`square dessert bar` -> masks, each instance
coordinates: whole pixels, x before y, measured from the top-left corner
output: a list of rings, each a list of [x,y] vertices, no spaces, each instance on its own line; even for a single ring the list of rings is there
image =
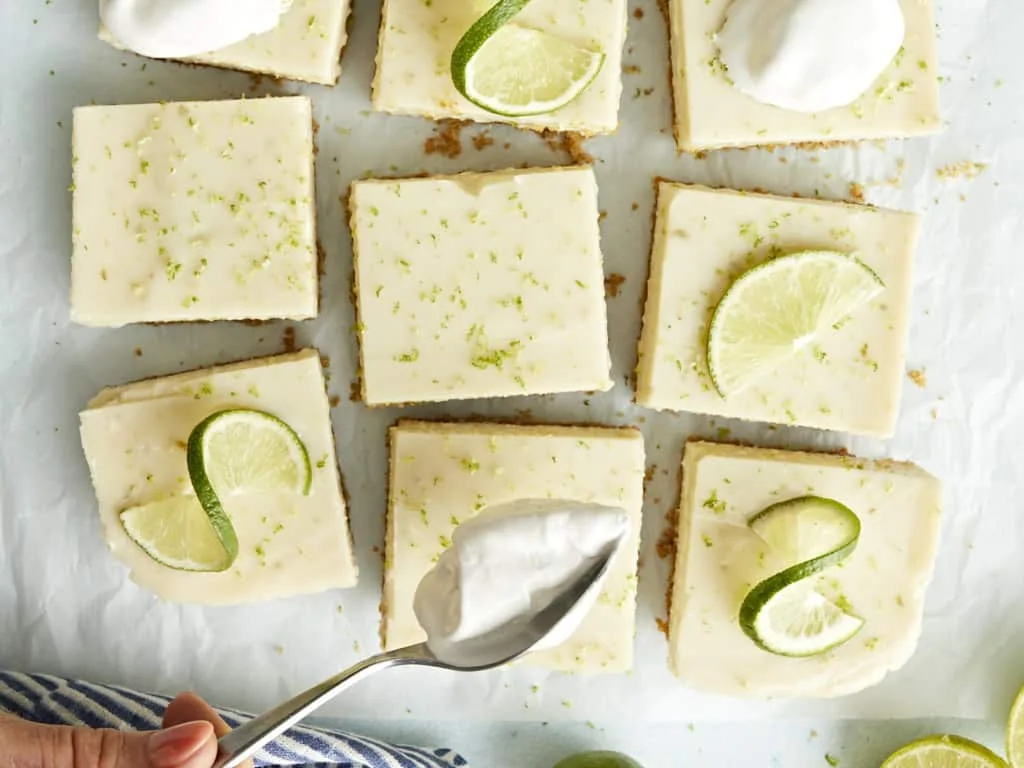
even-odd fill
[[[755,194],[663,182],[659,188],[650,277],[637,374],[637,403],[653,408],[797,425],[883,437],[892,436],[897,419],[902,387],[912,285],[912,263],[920,226],[917,215],[851,204]],[[747,269],[781,255],[804,250],[828,250],[854,254],[879,275],[886,285],[879,297],[853,314],[847,322],[806,347],[782,367],[761,377],[744,390],[725,399],[714,389],[707,369],[706,343],[710,318],[729,285]]]
[[[291,7],[281,18],[279,25],[271,31],[250,37],[226,48],[186,59],[189,63],[204,64],[265,74],[275,77],[332,85],[338,82],[341,71],[340,60],[347,38],[347,23],[350,11],[350,0],[293,0]],[[123,47],[102,24],[98,37],[115,47]]]
[[[516,18],[517,23],[554,34],[574,43],[605,53],[605,61],[594,82],[575,100],[555,112],[527,117],[506,117],[483,110],[462,97],[453,84],[450,71],[451,53],[464,32],[493,4],[493,0],[477,3],[464,0],[384,0],[371,104],[378,111],[440,119],[445,118],[483,122],[507,122],[535,130],[571,131],[588,135],[614,132],[618,125],[618,114],[622,85],[622,55],[627,29],[627,0],[589,0],[584,6],[577,0],[533,0]]]
[[[937,74],[937,54],[932,0],[900,0],[907,29],[903,47],[887,70],[879,77],[874,86],[853,104],[816,113],[802,113],[762,103],[734,88],[720,59],[715,37],[725,22],[731,0],[668,0],[671,48],[671,68],[675,108],[675,134],[680,149],[697,150],[736,146],[842,141],[911,136],[935,133],[941,129]]]
[[[246,100],[81,107],[74,111],[73,154],[73,230],[71,319],[86,325],[114,327],[132,323],[219,320],[309,319],[318,312],[318,271],[315,222],[313,128],[310,102],[305,96]]]
[[[365,181],[353,183],[350,200],[364,400],[373,405],[607,389],[611,387],[596,181],[590,168],[577,167],[521,170],[418,179]]]
[[[912,464],[694,442],[685,448],[676,563],[671,591],[670,648],[672,670],[688,685],[701,691],[741,697],[834,697],[853,693],[875,684],[907,662],[915,650],[921,632],[926,590],[932,578],[941,521],[941,486],[938,480]],[[781,657],[761,649],[739,628],[738,615],[741,603],[752,587],[790,565],[748,528],[749,520],[772,504],[811,494],[836,500],[855,512],[862,526],[858,544],[848,560],[819,574],[809,586],[866,621],[861,631],[848,642],[822,655],[804,658]]]
[[[81,415],[82,440],[98,501],[104,537],[113,554],[129,568],[133,580],[165,601],[214,605],[248,603],[356,585],[357,573],[339,473],[321,362],[315,349],[140,382],[102,391]],[[224,500],[239,539],[239,554],[232,568],[222,573],[199,573],[174,570],[154,560],[125,534],[119,515],[124,509],[190,492],[185,447],[192,429],[210,414],[232,407],[262,410],[284,420],[304,442],[312,465],[312,489],[310,495],[280,494],[233,495]]]
[[[387,528],[382,635],[386,649],[392,649],[426,640],[413,611],[414,594],[420,581],[450,544],[455,527],[487,507],[522,499],[559,498],[623,508],[631,518],[631,533],[612,565],[600,598],[574,635],[560,647],[530,655],[529,663],[565,671],[604,673],[625,672],[632,668],[638,551],[643,502],[644,442],[638,430],[594,427],[519,426],[479,423],[402,422],[392,428],[390,437],[391,469]]]

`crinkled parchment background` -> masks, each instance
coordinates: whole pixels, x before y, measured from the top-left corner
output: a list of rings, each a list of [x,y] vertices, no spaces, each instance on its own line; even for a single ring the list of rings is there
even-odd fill
[[[385,505],[386,427],[398,416],[515,415],[528,408],[533,418],[641,425],[654,473],[646,506],[635,674],[589,679],[518,669],[468,677],[403,669],[364,683],[333,704],[327,715],[390,718],[638,720],[744,720],[783,713],[821,718],[1000,717],[1024,674],[1024,517],[1024,326],[1024,257],[1022,253],[1024,70],[1018,68],[1024,6],[1017,0],[939,0],[939,23],[946,132],[937,138],[817,152],[726,151],[701,159],[677,156],[670,137],[666,34],[655,0],[636,0],[628,43],[620,134],[588,142],[600,179],[606,269],[627,279],[609,305],[616,390],[585,405],[579,395],[372,412],[348,399],[357,359],[349,294],[352,255],[340,199],[354,177],[568,162],[568,156],[536,137],[504,128],[487,129],[495,144],[478,151],[470,140],[481,128],[465,129],[461,157],[424,156],[423,144],[435,127],[426,121],[370,114],[368,101],[379,4],[359,0],[341,85],[333,89],[254,81],[244,74],[152,62],[114,51],[95,40],[96,0],[0,0],[0,346],[0,666],[81,676],[166,692],[192,686],[220,703],[262,709],[377,649],[377,611]],[[331,390],[341,398],[333,418],[362,574],[359,588],[259,606],[217,610],[161,604],[126,580],[125,570],[105,551],[77,432],[77,412],[102,386],[280,350],[284,324],[88,330],[68,323],[70,124],[72,106],[304,91],[313,97],[320,126],[318,168],[320,236],[327,253],[322,316],[295,329],[300,344],[314,344],[330,357]],[[666,644],[654,621],[663,615],[668,562],[658,559],[654,545],[676,500],[682,444],[691,435],[713,436],[723,426],[741,439],[779,446],[846,447],[857,453],[912,459],[946,480],[947,500],[943,543],[919,652],[907,667],[867,693],[832,702],[744,703],[694,695],[666,672]],[[634,363],[649,245],[654,176],[843,199],[857,181],[871,203],[923,212],[926,230],[918,253],[908,367],[926,371],[926,387],[907,382],[897,437],[889,443],[645,412],[632,406],[627,380]],[[988,164],[976,178],[941,179],[936,169],[962,160]]]

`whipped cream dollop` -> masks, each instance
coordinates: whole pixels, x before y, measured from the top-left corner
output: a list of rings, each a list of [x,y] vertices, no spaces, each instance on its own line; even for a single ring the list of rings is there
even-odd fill
[[[557,500],[524,500],[488,508],[456,529],[450,546],[441,556],[435,567],[422,579],[415,596],[414,611],[428,638],[428,646],[439,659],[459,661],[458,643],[476,638],[509,624],[527,620],[550,605],[561,592],[611,546],[618,547],[629,532],[629,518],[622,509],[599,505]],[[556,647],[569,638],[592,607],[600,591],[596,588],[534,650]]]
[[[121,44],[137,53],[154,58],[183,58],[221,49],[255,35],[270,31],[278,25],[281,16],[291,5],[291,0],[100,0],[99,7],[102,22]]]
[[[716,37],[720,57],[735,88],[761,102],[797,112],[816,112],[850,104],[867,91],[898,53],[905,36],[905,22],[899,0],[733,0],[723,27]]]

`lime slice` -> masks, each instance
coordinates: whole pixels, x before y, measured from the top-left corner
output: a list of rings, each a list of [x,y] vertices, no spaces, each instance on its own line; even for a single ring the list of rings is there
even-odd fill
[[[1024,768],[1024,687],[1018,693],[1011,708],[1007,728],[1007,753],[1010,765],[1014,768]]]
[[[778,554],[792,565],[816,558],[835,549],[837,543],[857,540],[860,532],[860,522],[857,516],[846,506],[832,499],[815,496],[807,496],[771,505],[750,520],[748,526]]]
[[[233,561],[198,500],[193,496],[176,496],[145,505],[126,509],[120,513],[121,522],[128,536],[152,558],[163,565],[180,571],[214,572],[226,570]]]
[[[847,642],[862,629],[864,620],[845,611],[809,586],[806,581],[816,574],[845,560],[856,548],[860,533],[860,520],[849,508],[834,500],[813,496],[807,496],[772,505],[750,520],[750,528],[794,564],[756,585],[743,600],[739,616],[741,629],[761,648],[777,655],[800,657],[819,655]]]
[[[257,410],[233,409],[214,413],[198,425],[190,435],[187,448],[187,463],[190,478],[197,497],[231,561],[237,557],[238,543],[234,528],[221,502],[222,496],[250,493],[292,492],[308,496],[312,480],[310,461],[304,443],[289,425],[272,415]]]
[[[891,755],[886,759],[880,768],[1006,768],[1007,764],[998,756],[980,744],[955,735],[940,735],[927,737],[907,745]]]
[[[847,318],[882,292],[885,283],[871,269],[852,256],[833,251],[802,251],[769,261],[745,272],[729,287],[713,313],[707,341],[707,360],[712,382],[722,397],[734,396],[760,377],[777,369],[812,342],[835,329]]]
[[[592,84],[604,64],[605,56],[602,52],[583,47],[555,35],[509,22],[525,7],[529,0],[500,0],[467,30],[454,48],[451,59],[451,76],[456,89],[471,102],[492,113],[512,117],[535,115],[553,112],[572,102]]]
[[[234,527],[221,502],[221,496],[249,493],[293,493],[309,495],[312,475],[308,453],[301,439],[286,423],[268,413],[244,409],[231,409],[212,414],[192,430],[187,445],[187,466],[195,496],[177,496],[124,510],[119,517],[128,536],[157,562],[177,570],[194,571],[224,571],[232,565],[238,554],[238,540]]]

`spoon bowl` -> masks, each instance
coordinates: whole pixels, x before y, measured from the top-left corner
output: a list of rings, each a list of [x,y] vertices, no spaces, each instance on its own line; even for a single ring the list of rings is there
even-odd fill
[[[477,637],[444,644],[435,650],[424,643],[373,656],[347,669],[267,712],[254,718],[220,739],[218,757],[213,768],[233,768],[251,757],[263,746],[314,712],[341,692],[372,673],[391,667],[417,665],[462,672],[479,672],[506,665],[524,656],[550,637],[558,636],[577,619],[578,613],[590,607],[596,597],[618,548],[617,541],[609,545],[553,598],[549,604],[526,619],[515,620]]]

